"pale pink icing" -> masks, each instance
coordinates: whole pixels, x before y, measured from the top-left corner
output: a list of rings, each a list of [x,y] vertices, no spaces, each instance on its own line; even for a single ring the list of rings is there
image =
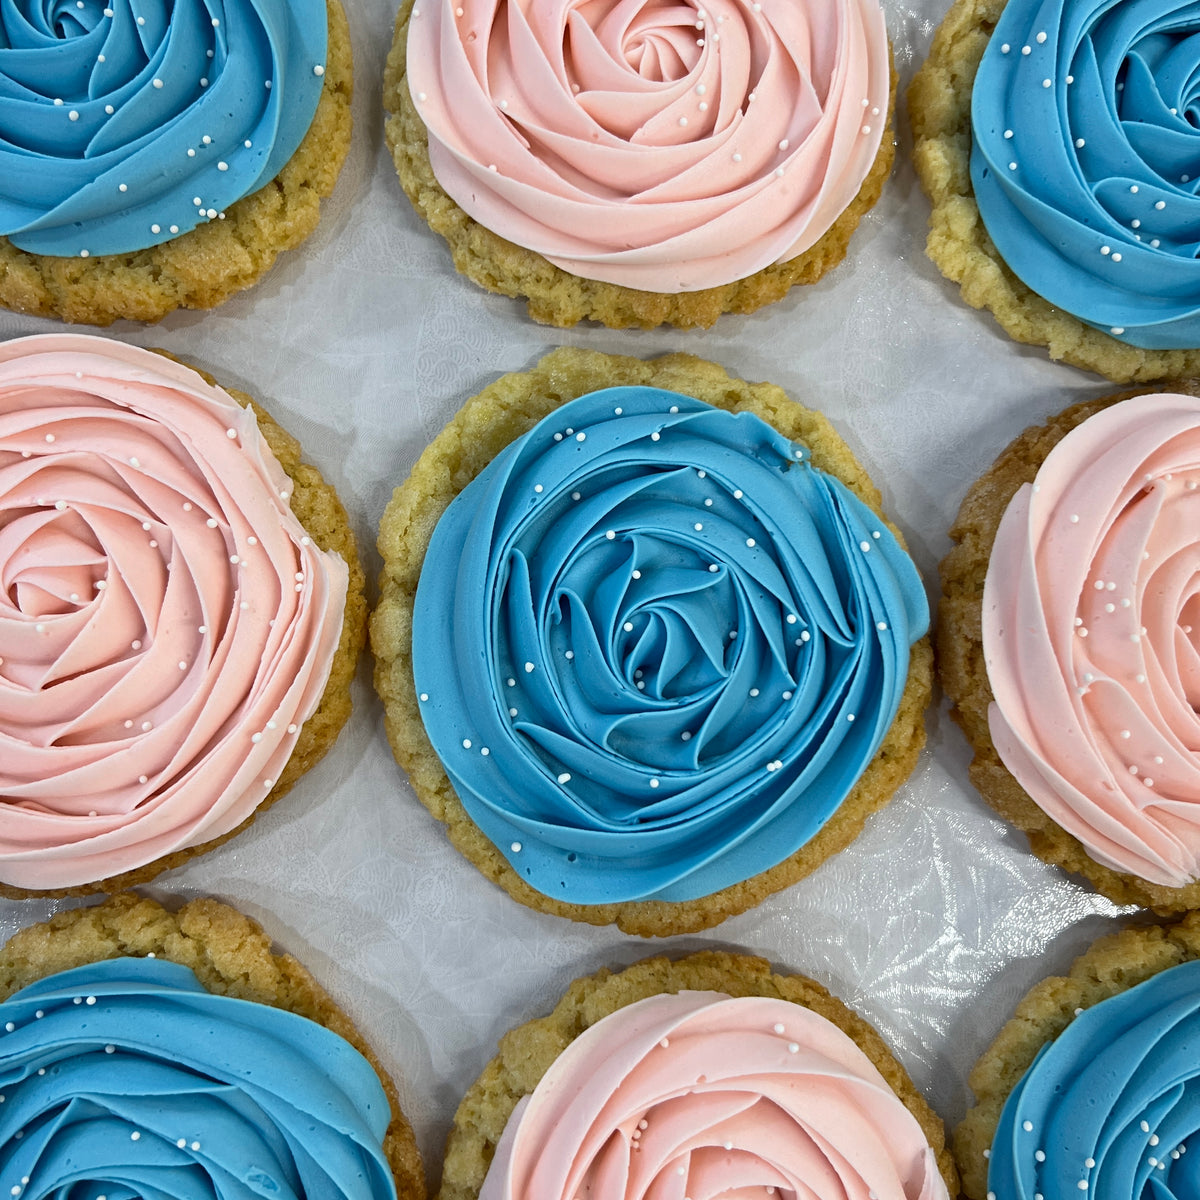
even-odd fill
[[[556,1059],[531,1095],[522,1098],[508,1121],[480,1194],[480,1200],[703,1200],[716,1197],[761,1200],[772,1194],[783,1200],[948,1200],[933,1153],[918,1123],[856,1044],[830,1021],[799,1005],[763,997],[733,998],[709,991],[654,996],[618,1010],[581,1033]]]
[[[1200,401],[1188,395],[1140,396],[1103,410],[1069,433],[1048,455],[1032,486],[1024,485],[1009,505],[995,539],[983,597],[983,641],[988,675],[995,698],[988,715],[997,752],[1020,784],[1057,824],[1075,836],[1100,864],[1172,887],[1200,878],[1200,601]]]
[[[0,344],[0,880],[25,888],[57,888],[95,881],[224,834],[245,820],[266,797],[293,749],[298,729],[318,704],[340,634],[347,582],[346,564],[313,545],[288,506],[291,483],[262,439],[253,413],[185,367],[149,352],[97,337],[49,334]]]
[[[486,227],[577,275],[646,290],[678,293],[727,283],[804,252],[824,234],[857,193],[877,153],[886,121],[891,76],[887,38],[878,0],[511,0],[416,0],[408,31],[407,72],[411,93],[430,134],[430,158],[439,183],[464,210]]]

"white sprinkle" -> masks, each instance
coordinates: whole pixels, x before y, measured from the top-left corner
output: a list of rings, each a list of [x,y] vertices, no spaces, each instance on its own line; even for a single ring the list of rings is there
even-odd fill
[[[1112,254],[1112,262],[1118,262],[1122,260],[1122,254],[1118,252]]]
[[[694,530],[698,532],[703,530],[703,524],[698,522],[694,524]]]
[[[158,78],[152,79],[152,86],[157,89],[161,89],[164,85],[162,80]]]
[[[1087,144],[1084,138],[1080,137],[1075,140],[1075,144],[1076,148],[1082,148]]]
[[[607,530],[605,534],[606,539],[611,541],[615,539],[615,531],[611,530]]]
[[[1011,47],[1008,43],[1004,43],[1001,47],[1001,52],[1005,54],[1010,52]],[[864,100],[864,104],[866,103]]]
[[[760,693],[758,688],[752,688],[749,692],[749,696],[753,698],[757,697]]]
[[[1044,32],[1039,32],[1036,38],[1036,40],[1039,44],[1043,44],[1047,39],[1047,34]]]
[[[324,75],[325,69],[323,65],[318,64],[313,66],[313,75],[320,77]]]
[[[518,714],[518,709],[510,707],[509,712],[510,717],[516,717]]]
[[[572,661],[574,658],[574,653],[572,650],[568,650],[563,654],[567,661]]]
[[[1122,335],[1125,331],[1124,327],[1112,327],[1111,332],[1114,336],[1118,336]]]
[[[1021,54],[1027,56],[1031,53],[1031,47],[1027,45],[1022,48]]]
[[[565,784],[571,780],[571,774],[564,772],[559,774],[557,778],[558,783]]]
[[[535,665],[531,662],[525,662],[524,667],[526,673],[530,673],[534,671]]]
[[[735,489],[733,493],[733,498],[739,500],[743,498],[743,492],[739,489]]]
[[[656,441],[660,440],[660,433],[656,431],[651,434],[651,440]]]
[[[512,852],[516,853],[520,853],[522,849],[522,843],[515,841],[511,843],[511,847]]]
[[[1111,247],[1107,245],[1103,245],[1100,249],[1100,253],[1103,255],[1107,255],[1111,253]]]
[[[540,494],[544,491],[543,485],[539,484],[535,484],[533,489],[535,493]]]
[[[1075,524],[1079,522],[1079,518],[1078,514],[1071,514],[1069,518],[1070,523]]]
[[[1164,201],[1160,200],[1161,201],[1156,202],[1154,206],[1156,210],[1162,211],[1166,206]]]
[[[1040,1150],[1035,1151],[1035,1160],[1040,1163],[1046,1161],[1046,1155],[1044,1150]]]
[[[634,579],[639,579],[643,576],[640,570],[636,569],[632,571],[631,576]]]
[[[847,714],[847,722],[853,722],[855,719],[855,714],[851,713],[852,714]]]
[[[1017,170],[1017,164],[1015,161],[1009,163],[1009,170]]]
[[[649,786],[652,788],[658,788],[660,781],[656,778],[652,778],[649,782]]]
[[[738,152],[734,152],[732,156],[732,161],[739,164],[742,160],[742,155]]]
[[[624,623],[623,628],[626,632],[630,632],[634,629],[632,623],[628,621]]]
[[[463,748],[471,748],[472,743],[470,739],[463,739],[462,744]]]
[[[747,538],[746,543],[747,547],[753,548],[756,546],[756,542],[754,538]]]
[[[778,144],[778,149],[782,151],[787,150],[789,145],[789,140],[786,138],[780,140]]]
[[[1009,130],[1005,130],[1003,135],[1005,139],[1011,139],[1013,136],[1013,132],[1010,128]]]
[[[795,1054],[799,1052],[800,1046],[795,1042],[790,1042],[788,1045],[788,1049],[789,1053]]]
[[[217,167],[219,171],[228,171],[228,164],[223,161],[218,161]]]

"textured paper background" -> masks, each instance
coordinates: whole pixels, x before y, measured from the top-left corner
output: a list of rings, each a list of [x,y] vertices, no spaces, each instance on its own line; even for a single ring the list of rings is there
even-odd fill
[[[602,967],[713,945],[760,953],[782,968],[813,975],[878,1026],[944,1119],[956,1123],[968,1103],[968,1069],[1029,986],[1119,924],[1120,910],[1030,856],[1024,840],[992,816],[966,780],[968,750],[943,703],[929,713],[929,744],[911,781],[853,845],[804,882],[705,935],[652,943],[535,914],[486,883],[450,846],[391,758],[364,658],[352,721],[327,759],[246,833],[192,865],[161,877],[150,891],[160,898],[217,895],[258,918],[282,947],[298,956],[353,1015],[398,1081],[406,1111],[416,1126],[432,1183],[455,1105],[508,1027],[544,1012],[572,978]],[[967,308],[922,253],[929,209],[910,166],[908,121],[900,116],[898,164],[880,203],[856,233],[847,262],[825,279],[750,317],[724,316],[710,332],[620,333],[590,327],[561,332],[532,324],[521,303],[485,294],[454,273],[444,244],[419,222],[401,191],[382,141],[381,80],[395,0],[346,0],[356,59],[355,137],[350,160],[315,237],[282,260],[262,284],[210,313],[177,313],[155,328],[122,323],[109,331],[123,341],[170,350],[262,399],[337,487],[350,512],[371,580],[379,574],[374,532],[391,491],[461,401],[504,371],[524,369],[559,343],[648,356],[679,349],[709,357],[748,379],[767,379],[828,414],[879,483],[936,600],[936,565],[949,545],[946,532],[968,485],[1018,431],[1068,404],[1114,390],[1098,380],[1009,341],[989,317]],[[903,90],[922,59],[947,0],[885,1]],[[62,905],[0,902],[0,934],[42,918]],[[60,324],[0,312],[0,337],[58,330]]]

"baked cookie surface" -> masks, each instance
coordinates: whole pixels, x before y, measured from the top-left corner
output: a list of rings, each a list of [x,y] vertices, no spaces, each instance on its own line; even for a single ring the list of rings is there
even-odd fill
[[[896,682],[897,714],[866,761],[860,778],[838,794],[842,800],[810,838],[780,861],[778,847],[766,866],[753,867],[735,883],[719,883],[707,894],[692,892],[689,898],[573,902],[545,892],[559,889],[531,887],[533,854],[540,852],[533,833],[511,846],[509,834],[487,836],[467,811],[430,742],[422,717],[423,706],[432,704],[425,689],[419,695],[413,674],[413,614],[422,567],[436,524],[459,492],[512,442],[565,402],[611,386],[637,386],[666,389],[684,406],[700,401],[727,412],[753,414],[793,443],[789,458],[801,445],[812,466],[843,484],[867,508],[860,511],[878,514],[878,492],[825,418],[789,400],[781,390],[768,384],[748,384],[730,377],[718,366],[681,354],[649,362],[576,350],[558,350],[529,372],[506,376],[471,400],[428,449],[407,481],[396,492],[381,525],[379,545],[385,561],[380,602],[372,618],[372,641],[377,660],[376,685],[385,702],[388,736],[399,762],[407,771],[422,804],[447,825],[452,842],[481,871],[519,901],[537,909],[596,924],[615,922],[624,930],[645,935],[660,935],[709,927],[803,877],[856,836],[868,815],[887,801],[912,768],[924,739],[923,713],[929,695],[930,657],[927,641],[918,637]],[[743,768],[720,761],[717,766],[734,772],[729,784],[740,790],[775,785],[790,789],[798,768],[796,755],[807,756],[810,733],[801,736],[799,728],[763,742],[757,728],[746,730],[745,740],[755,749]],[[725,706],[764,705],[753,720],[766,729],[780,729],[812,699],[798,695],[793,709],[793,693],[804,690],[779,678],[780,693],[740,674],[738,666],[730,668],[728,684],[716,677],[703,683],[691,682]],[[813,763],[838,759],[831,751],[845,731],[869,728],[862,723],[854,724],[859,703],[844,698],[858,695],[855,684],[846,692],[830,685],[826,752],[814,751]],[[637,780],[634,791],[648,803],[660,795],[670,804],[679,790],[669,768],[661,779],[639,761],[645,756],[637,748],[620,774]],[[740,549],[719,552],[730,573],[721,577],[721,566],[706,559],[696,570],[697,587],[703,595],[709,583],[723,586],[726,578],[748,594],[758,594],[752,574],[741,580]],[[713,508],[700,507],[688,516],[679,532],[665,534],[668,541],[683,545],[693,538],[692,525],[704,526],[701,516],[713,513],[717,529],[726,500],[719,494],[728,487],[730,496],[741,496],[734,481],[718,484]],[[475,731],[461,743],[488,766],[509,774],[506,746]],[[529,787],[581,787],[588,788],[595,773],[586,761],[576,769],[557,767],[544,779],[533,779]],[[903,553],[898,544],[882,538],[881,528],[862,533],[862,546],[855,540],[850,555],[872,563],[871,548],[878,557]],[[807,653],[809,611],[785,623],[782,610],[777,615],[781,628],[792,631],[782,655]],[[693,731],[683,724],[667,739],[683,753],[704,745],[704,734],[691,746]],[[767,540],[760,528],[757,539],[740,534],[738,543],[757,556],[776,553],[773,545],[756,546],[756,540]],[[564,881],[585,870],[582,845],[578,860],[573,849],[562,864]],[[573,433],[561,443],[569,453],[575,448],[602,444],[594,429],[590,444]],[[641,706],[634,689],[636,664],[630,665],[627,695],[635,707]],[[627,541],[614,533],[598,549],[618,551]],[[631,613],[615,632],[618,641],[641,618]],[[655,668],[647,662],[648,680],[636,679],[656,694]],[[517,679],[498,687],[505,697],[518,695]],[[601,868],[592,875],[594,888],[606,887],[606,872]],[[890,636],[898,644],[901,636],[860,629],[856,637]],[[526,666],[514,672],[535,682],[542,676]],[[753,656],[757,643],[748,639],[737,646]],[[543,674],[554,676],[557,659],[546,662]],[[561,498],[568,506],[576,502],[569,487]],[[563,664],[571,669],[575,651],[562,655]],[[686,780],[689,773],[681,760],[676,777]],[[547,479],[546,501],[551,501],[556,487]],[[733,693],[743,685],[749,691],[735,703]],[[677,605],[668,595],[662,601],[665,612]],[[643,586],[658,587],[653,569]],[[636,842],[620,854],[638,857]],[[826,636],[813,625],[814,646]],[[733,653],[713,650],[714,662]],[[506,698],[503,703],[519,707],[526,701]],[[691,587],[679,587],[686,606]],[[703,804],[697,804],[697,820],[705,820]],[[658,442],[655,434],[644,443],[652,449]],[[694,852],[680,846],[681,861]],[[586,736],[580,741],[581,753],[588,754]],[[563,834],[551,830],[549,846]],[[738,843],[749,840],[747,830],[741,830]],[[661,443],[668,447],[672,435],[667,431]],[[777,551],[790,563],[790,549]],[[550,562],[538,552],[533,562]],[[756,637],[753,624],[746,626],[750,637]],[[557,859],[546,869],[560,870]],[[905,555],[906,575],[913,570]],[[863,721],[882,719],[864,714]],[[491,696],[486,686],[478,695]],[[919,593],[914,572],[910,580]],[[704,775],[710,784],[719,777]],[[586,670],[584,654],[578,665]],[[669,861],[664,869],[676,870]],[[703,468],[697,477],[703,483]]]
[[[1047,347],[1051,358],[1093,371],[1120,383],[1189,377],[1200,371],[1200,351],[1193,349],[1146,349],[1129,344],[1051,304],[1020,280],[1002,257],[984,225],[972,183],[972,94],[980,64],[1007,0],[955,0],[935,35],[928,59],[914,79],[907,96],[914,133],[914,160],[924,189],[933,204],[926,252],[947,278],[960,285],[963,298],[975,308],[988,308],[1013,340]],[[1128,179],[1117,169],[1112,180],[1090,185],[1108,196],[1119,193],[1131,202],[1145,200],[1148,212],[1129,212],[1119,223],[1125,228],[1109,235],[1109,225],[1089,219],[1097,243],[1069,256],[1111,265],[1114,272],[1127,267],[1137,254],[1150,254],[1151,226],[1175,198],[1141,181],[1143,170],[1169,188],[1179,183],[1166,165],[1125,146],[1112,151],[1119,162],[1129,156]],[[1058,31],[1040,40],[1031,33],[1012,43],[1006,59],[1042,63],[1034,54],[1051,56],[1027,82],[1037,92],[1041,73],[1049,76],[1046,98],[1061,96],[1069,70],[1069,46],[1058,47]],[[1030,141],[1021,137],[1029,130],[1015,128],[1001,132],[1001,145],[1013,149],[1000,170],[1020,174]],[[1157,277],[1161,287],[1175,289],[1177,272],[1191,270],[1184,261],[1171,262],[1165,249]],[[1064,156],[1091,154],[1083,126],[1071,130]],[[1093,145],[1112,145],[1098,130]],[[1081,206],[1069,204],[1065,221]],[[1124,333],[1114,315],[1108,324]],[[1114,75],[1107,85],[1125,87]]]
[[[765,959],[708,951],[673,961],[663,956],[649,959],[618,972],[602,971],[574,982],[550,1014],[509,1031],[500,1041],[499,1052],[464,1096],[448,1141],[440,1200],[473,1200],[478,1197],[509,1119],[517,1105],[530,1095],[566,1049],[591,1027],[629,1005],[677,993],[720,993],[727,997],[763,997],[803,1007],[834,1025],[859,1048],[914,1119],[927,1146],[935,1186],[957,1195],[957,1176],[945,1143],[943,1127],[874,1028],[819,985],[806,977],[774,975]],[[654,1133],[644,1127],[656,1120],[651,1106],[634,1138],[650,1149]],[[730,1136],[739,1151],[762,1149],[758,1138]],[[793,1165],[786,1151],[780,1155],[787,1168]],[[736,1069],[739,1064],[719,1060],[722,1067]],[[820,1083],[814,1083],[811,1095],[819,1095]],[[597,1086],[612,1086],[610,1078]]]
[[[467,214],[439,184],[430,161],[429,132],[414,103],[408,81],[406,61],[408,37],[414,4],[404,0],[397,15],[394,40],[384,78],[384,108],[390,115],[384,131],[404,190],[423,220],[448,243],[457,270],[490,291],[526,299],[531,318],[548,325],[569,326],[588,318],[613,328],[651,328],[665,323],[682,328],[708,327],[724,312],[748,313],[781,298],[794,284],[815,282],[845,258],[850,238],[862,217],[877,201],[895,158],[892,122],[895,76],[891,71],[887,99],[874,97],[874,116],[868,101],[853,97],[855,125],[865,124],[866,136],[886,120],[882,141],[859,189],[815,243],[788,261],[767,266],[733,282],[686,291],[663,292],[583,277],[554,264],[541,254],[501,237]]]
[[[210,378],[162,356],[93,337],[53,335],[0,344],[5,389],[19,396],[23,374],[36,369],[48,395],[55,378],[44,371],[48,363],[77,389],[69,422],[34,414],[21,402],[4,408],[0,471],[10,483],[7,524],[11,534],[33,523],[23,550],[44,556],[35,591],[23,590],[16,570],[18,603],[0,617],[7,638],[1,692],[9,713],[0,730],[8,748],[1,762],[0,842],[6,863],[0,893],[15,898],[114,891],[147,880],[230,838],[281,796],[327,752],[351,713],[350,686],[365,637],[364,581],[347,515],[335,491],[302,456],[299,443],[247,395],[217,391]],[[51,638],[59,661],[78,661],[75,688],[91,694],[84,639],[93,619],[76,628],[79,613],[124,628],[133,618],[124,603],[136,592],[145,619],[126,654],[101,654],[90,666],[110,700],[125,709],[109,724],[101,706],[74,732],[74,750],[61,733],[71,709],[61,708],[54,670],[38,658],[30,636]],[[248,464],[267,446],[267,478],[278,472],[286,494],[264,510],[245,511],[238,501],[259,496],[240,479],[225,493],[194,481],[190,442],[225,405],[236,422],[220,441],[246,446]],[[313,665],[292,665],[278,685],[269,681],[289,659],[269,624],[242,626],[242,614],[258,606],[263,579],[239,559],[261,553],[271,564],[289,563],[284,585],[300,597],[290,618],[297,646],[312,645]],[[197,576],[208,622],[194,643],[180,632],[180,593],[203,538],[224,539],[222,561],[228,584],[208,564]],[[159,423],[133,400],[127,409],[94,397],[119,395],[121,373],[135,369],[134,397],[152,396],[174,419],[180,396],[197,395],[220,406],[189,430],[190,418]],[[96,463],[102,480],[122,447],[103,421],[132,424],[140,441],[121,472],[120,491],[103,490],[89,508],[86,473],[59,475],[59,465]],[[229,726],[165,761],[154,740],[180,721],[175,705],[205,708],[193,732],[222,712]],[[89,547],[87,562],[105,587],[91,598],[68,591],[96,584],[78,575],[76,538]],[[25,478],[41,489],[56,481],[67,498],[40,496],[32,516],[20,500]],[[244,736],[247,750],[271,747],[260,763],[271,775],[247,780],[239,743]],[[94,782],[84,799],[53,782],[66,765]],[[297,730],[274,719],[301,704],[310,711]],[[67,542],[38,536],[49,515],[68,532]],[[234,696],[221,699],[222,667],[232,660]],[[294,517],[296,563],[282,538]],[[256,663],[255,652],[264,660],[257,680],[235,666]],[[322,614],[332,604],[342,615],[326,630]],[[265,703],[262,728],[244,728]],[[165,569],[156,551],[179,550]],[[198,790],[207,798],[198,810],[187,797]],[[97,554],[92,537],[103,539],[109,554]],[[136,531],[125,523],[133,511],[141,517]],[[295,583],[296,565],[314,578]],[[314,674],[320,661],[328,664],[324,682]],[[77,382],[74,367],[89,372],[88,382]],[[52,833],[27,827],[44,819]],[[145,772],[139,781],[124,778],[131,769]],[[105,810],[111,788],[117,815]],[[151,831],[140,833],[143,816],[151,817]],[[343,586],[344,602],[326,593]],[[163,454],[152,439],[164,431]],[[217,516],[200,515],[206,502]],[[253,409],[252,421],[236,406]]]
[[[1014,1200],[1033,1191],[1025,1186],[1033,1171],[1062,1171],[1074,1192],[1079,1178],[1088,1182],[1088,1190],[1103,1190],[1107,1184],[1100,1171],[1114,1175],[1107,1183],[1128,1189],[1127,1174],[1140,1171],[1169,1187],[1170,1170],[1181,1159],[1180,1143],[1196,1130],[1185,1104],[1171,1104],[1171,1092],[1178,1094],[1198,1070],[1194,1049],[1185,1045],[1189,1003],[1177,1004],[1174,1016],[1151,1021],[1152,1030],[1144,1036],[1127,1037],[1129,1055],[1110,1055],[1119,1030],[1101,1026],[1095,1008],[1119,997],[1134,1004],[1130,989],[1161,978],[1162,973],[1200,959],[1200,925],[1194,912],[1177,924],[1129,930],[1101,939],[1073,963],[1068,975],[1047,978],[1030,990],[972,1071],[968,1081],[977,1101],[953,1134],[953,1147],[965,1194],[972,1200],[986,1200],[989,1163],[1006,1151],[993,1145],[1004,1105],[1039,1055],[1087,1012],[1099,1033],[1083,1038],[1084,1026],[1074,1032],[1080,1040],[1071,1049],[1085,1054],[1085,1064],[1066,1081],[1064,1105],[1082,1102],[1089,1109],[1087,1125],[1105,1129],[1104,1146],[1121,1145],[1132,1152],[1099,1156],[1085,1148],[1068,1159],[1061,1144],[1045,1138],[1045,1129],[1021,1128],[1007,1149],[1023,1151],[1012,1160],[1026,1178],[1008,1191]],[[1119,1093],[1129,1067],[1142,1066],[1140,1082],[1117,1112],[1109,1107],[1109,1085]],[[1109,1080],[1099,1084],[1086,1078],[1087,1063],[1104,1058]],[[1172,1046],[1156,1041],[1163,1030],[1176,1038]],[[1082,1096],[1070,1096],[1073,1083],[1083,1083]],[[1057,1115],[1060,1129],[1068,1127],[1066,1112]],[[1052,1101],[1045,1108],[1047,1119],[1054,1115]],[[1082,1145],[1072,1137],[1072,1152]],[[1126,1016],[1123,1028],[1135,1024]]]
[[[26,252],[0,236],[0,305],[25,314],[60,318],[68,322],[105,326],[121,318],[153,323],[178,308],[208,309],[257,282],[271,267],[280,253],[296,246],[316,229],[321,201],[331,194],[350,146],[353,75],[349,27],[339,0],[327,0],[328,44],[315,116],[298,148],[270,183],[243,197],[195,228],[146,249],[123,253],[61,256]]]
[[[1190,631],[1185,597],[1178,597],[1162,567],[1159,534],[1165,537],[1196,487],[1184,457],[1162,466],[1197,426],[1193,396],[1126,393],[1076,405],[1018,436],[968,492],[950,534],[956,545],[941,563],[942,594],[937,627],[938,673],[975,755],[968,774],[989,805],[1026,834],[1037,857],[1084,877],[1115,903],[1137,903],[1168,914],[1198,905],[1200,890],[1190,863],[1189,794],[1195,767],[1186,751],[1168,767],[1160,741],[1183,736],[1195,713],[1181,707],[1177,727],[1171,693],[1186,686]],[[1003,563],[1027,524],[1034,533],[1021,557],[1040,573],[1057,560],[1067,565],[1064,580],[1038,573],[1022,580],[1014,613],[1002,599],[987,600],[984,589],[1003,519],[1008,525]],[[1056,716],[1033,715],[1030,737],[1018,708],[1006,719],[1015,734],[988,719],[997,697],[985,658],[985,627],[990,623],[1010,640],[995,643],[995,670],[1002,671],[1006,697],[1032,688],[1050,697]],[[1097,483],[1087,499],[1059,489],[1057,472],[1033,489],[1038,470],[1074,430],[1091,439],[1060,451],[1056,465],[1076,461],[1111,464],[1111,482]],[[1044,787],[1051,802],[1068,804],[1053,817],[1030,796]],[[1051,659],[1034,633],[1044,624],[1058,653]],[[1055,747],[1071,747],[1084,766],[1054,757]],[[995,739],[997,729],[1016,750],[1003,761]],[[1190,546],[1171,538],[1174,561],[1185,562]],[[1021,570],[1006,564],[997,578],[1016,578]],[[1073,550],[1082,542],[1093,550],[1076,562]],[[1061,478],[1072,482],[1093,477],[1062,471]],[[1132,530],[1138,543],[1136,551],[1120,539]],[[1119,568],[1137,559],[1133,580]],[[1104,413],[1104,425],[1079,428]],[[1015,646],[1008,631],[1027,631]],[[1027,790],[1013,772],[1026,772]],[[1034,599],[1040,585],[1045,611]]]
[[[118,959],[132,959],[135,972],[141,960],[156,959],[188,968],[207,993],[282,1010],[318,1024],[350,1044],[371,1066],[391,1111],[381,1143],[400,1200],[423,1200],[425,1193],[423,1171],[412,1130],[401,1111],[396,1088],[351,1020],[295,958],[274,952],[261,928],[235,909],[210,899],[193,900],[174,913],[135,893],[122,893],[96,906],[68,911],[17,933],[0,952],[0,995],[4,1000],[52,975]],[[175,1156],[176,1138],[160,1132],[155,1117],[136,1138],[143,1153],[188,1165],[188,1150]],[[128,1027],[131,1044],[114,1047],[112,1053],[121,1056],[120,1070],[137,1069],[131,1063],[143,1050],[135,1045],[139,1029]],[[190,1147],[217,1158],[229,1148],[229,1126],[223,1139],[220,1123],[206,1130],[217,1144]],[[204,1073],[203,1050],[184,1067],[202,1073],[190,1076],[193,1087]],[[175,1071],[185,1052],[183,1047],[167,1047],[166,1060]],[[323,1098],[311,1095],[303,1098],[321,1111]],[[225,1067],[219,1058],[229,1050],[217,1043],[218,1071]],[[189,1124],[187,1137],[204,1138],[204,1134]],[[87,1000],[98,1017],[103,1009],[104,995],[97,1006]],[[380,1190],[369,1194],[376,1200],[390,1193]],[[158,1103],[159,1114],[166,1110],[160,1093]]]

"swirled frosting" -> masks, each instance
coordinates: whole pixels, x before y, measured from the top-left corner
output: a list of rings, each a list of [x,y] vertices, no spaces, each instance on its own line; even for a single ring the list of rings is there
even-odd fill
[[[808,453],[750,413],[735,415],[692,398],[652,388],[622,387],[592,393],[565,405],[503,451],[448,507],[432,536],[416,596],[413,639],[414,673],[426,730],[467,813],[533,887],[549,896],[580,903],[695,898],[748,878],[785,859],[814,835],[847,797],[890,727],[906,683],[910,644],[927,628],[927,605],[916,570],[879,517],[835,478],[811,467]]]
[[[1200,218],[1200,37],[1200,18],[1187,0],[1138,0],[1134,4],[1103,0],[1007,0],[980,64],[972,96],[972,185],[986,229],[1006,263],[1023,282],[1054,305],[1134,346],[1157,349],[1200,346],[1200,264],[1196,231]]]
[[[1198,1093],[1200,1030],[1200,962],[1191,961],[1162,972],[1081,1012],[1056,1040],[1045,1045],[1008,1098],[999,1121],[989,1160],[989,1191],[1012,1200],[1033,1200],[1034,1195],[1164,1200],[1195,1195],[1197,1180],[1198,1143],[1191,1140],[1200,1128]]]
[[[124,253],[155,245],[223,215],[227,207],[275,177],[300,144],[311,123],[321,93],[327,35],[325,0],[178,0],[173,4],[147,4],[132,0],[8,0],[0,6],[0,232],[21,249],[39,254],[71,256]]]
[[[572,1200],[583,1195],[618,1200],[723,1196],[869,1200],[946,1200],[947,1190],[922,1129],[863,1052],[834,1024],[803,1006],[763,997],[732,998],[708,991],[651,997],[621,1009],[588,1028],[557,1057],[532,1094],[520,1100],[505,1129],[480,1194],[480,1200]]]
[[[1032,486],[1026,485],[1013,497],[996,534],[983,597],[983,646],[995,702],[988,712],[992,737],[1001,759],[1028,794],[1102,864],[1162,885],[1181,886],[1200,877],[1200,556],[1200,399],[1182,395],[1139,396],[1101,411],[1068,433],[1048,455]]]
[[[396,1189],[381,1144],[390,1119],[389,1102],[372,1067],[348,1042],[319,1024],[281,1009],[208,993],[186,967],[158,959],[113,959],[59,973],[25,988],[0,1006],[0,1183],[6,1196],[172,1197],[178,1200],[240,1200],[254,1195],[283,1200],[392,1200]]]
[[[417,0],[408,26],[408,85],[429,132],[430,159],[439,184],[465,211],[486,227],[579,276],[646,290],[681,293],[730,282],[801,254],[822,236],[855,196],[875,159],[887,120],[890,72],[887,38],[878,0],[840,0],[752,4],[745,0],[626,2],[611,0]]]
[[[24,888],[59,888],[99,880],[234,830],[266,798],[294,747],[298,728],[318,705],[340,635],[348,574],[345,562],[313,545],[287,504],[291,483],[261,437],[253,413],[185,367],[149,352],[100,338],[50,334],[0,344],[0,880]]]

